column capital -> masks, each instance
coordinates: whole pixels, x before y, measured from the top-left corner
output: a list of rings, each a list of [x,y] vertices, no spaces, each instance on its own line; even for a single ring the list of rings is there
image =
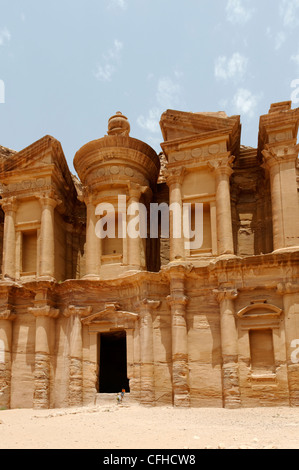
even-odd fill
[[[235,156],[234,156],[229,153],[228,154],[228,155],[222,158],[208,161],[208,164],[209,168],[217,174],[225,174],[230,177],[233,172],[232,165],[235,159]]]
[[[237,289],[229,288],[223,288],[221,289],[215,289],[214,288],[213,293],[220,304],[223,300],[233,300],[238,297],[238,291]]]
[[[166,178],[166,182],[169,187],[172,185],[177,184],[181,185],[183,182],[184,177],[186,173],[186,167],[182,167],[180,168],[176,168],[168,170],[167,170],[165,174]]]
[[[159,308],[161,304],[161,301],[159,301],[148,299],[145,298],[138,303],[138,306],[141,311],[145,311],[150,312]]]
[[[286,282],[284,283],[279,283],[277,286],[277,293],[281,295],[299,293],[299,283]]]
[[[0,321],[3,320],[14,321],[16,318],[16,314],[15,314],[10,310],[6,309],[8,310],[4,310],[0,311]]]
[[[36,317],[42,317],[57,318],[59,315],[59,309],[55,309],[47,305],[43,306],[41,306],[33,307],[28,309],[29,313],[33,314]]]
[[[272,147],[268,146],[262,151],[263,159],[263,168],[270,168],[277,165],[281,163],[293,162],[296,163],[298,155],[299,149],[299,144],[295,145],[280,147]]]
[[[128,182],[128,189],[129,199],[133,199],[132,198],[140,200],[141,195],[145,189],[144,187],[139,184],[135,184],[130,182],[129,184]]]
[[[168,304],[171,306],[176,305],[187,305],[189,299],[187,296],[183,295],[184,296],[180,296],[169,295],[166,299]]]
[[[37,196],[40,203],[42,207],[47,206],[51,206],[54,208],[59,205],[62,204],[62,201],[58,199],[54,192],[48,192],[50,193],[45,193]]]
[[[0,200],[0,205],[1,205],[3,210],[5,213],[10,212],[16,212],[16,211],[18,207],[18,199],[15,196],[6,198]]]
[[[95,203],[94,198],[92,194],[91,194],[87,191],[85,192],[84,193],[82,199],[86,206],[91,205],[92,205],[96,206],[96,201]]]
[[[68,318],[72,316],[86,317],[90,315],[92,312],[92,307],[90,306],[83,307],[79,307],[72,305],[71,305],[64,309],[63,315]]]

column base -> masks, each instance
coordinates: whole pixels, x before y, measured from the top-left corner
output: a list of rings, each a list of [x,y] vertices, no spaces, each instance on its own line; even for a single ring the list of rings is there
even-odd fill
[[[6,409],[10,409],[10,393],[11,389],[10,385],[11,375],[11,371],[10,367],[5,364],[0,364],[0,406]]]
[[[83,392],[82,369],[82,360],[71,356],[70,361],[70,367],[69,390],[69,407],[79,407],[83,405]]]
[[[174,401],[173,403],[174,407],[182,407],[189,408],[190,406],[190,397],[189,393],[187,394],[180,394],[174,395]]]
[[[223,364],[222,369],[223,391],[223,400],[224,408],[233,409],[241,407],[241,401],[240,394],[239,381],[238,364],[234,363],[226,363],[228,364]]]
[[[36,353],[35,360],[35,381],[34,398],[33,405],[34,409],[49,409],[50,381],[50,357],[46,354],[40,353]]]

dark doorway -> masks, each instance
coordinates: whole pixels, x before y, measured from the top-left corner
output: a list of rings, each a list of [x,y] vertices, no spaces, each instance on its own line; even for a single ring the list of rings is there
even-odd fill
[[[106,333],[102,333],[100,336],[100,364],[99,387],[99,393],[116,393],[121,392],[124,388],[128,394],[129,392],[129,381],[127,377],[126,333],[125,331]]]

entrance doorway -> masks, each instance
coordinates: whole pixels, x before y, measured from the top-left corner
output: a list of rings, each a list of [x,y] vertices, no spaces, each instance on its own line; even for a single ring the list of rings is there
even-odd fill
[[[100,334],[100,361],[99,384],[99,393],[116,393],[121,392],[124,388],[128,394],[129,392],[129,381],[127,377],[127,359],[126,336],[126,331],[119,331],[117,332]]]

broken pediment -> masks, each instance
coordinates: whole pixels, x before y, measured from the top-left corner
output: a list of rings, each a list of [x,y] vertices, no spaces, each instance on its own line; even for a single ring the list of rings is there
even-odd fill
[[[10,154],[10,158],[3,159],[1,162],[1,172],[9,172],[18,171],[30,168],[31,169],[41,168],[50,164],[58,157],[60,143],[52,137],[47,135],[20,151]]]
[[[213,135],[228,135],[231,140],[231,148],[235,142],[240,140],[240,133],[241,129],[240,122],[240,116],[236,116],[228,117],[225,112],[211,113],[197,113],[168,110],[162,114],[160,122],[161,131],[165,142],[181,139],[186,139],[191,137],[200,136],[204,138],[208,138]]]
[[[105,303],[105,309],[101,311],[82,319],[82,324],[89,326],[89,331],[101,331],[101,329],[118,328],[133,328],[135,327],[134,323],[138,320],[139,316],[138,314],[131,312],[120,310],[120,306],[116,303]]]
[[[62,194],[65,193],[66,200],[70,200],[70,194],[76,195],[75,186],[64,155],[60,142],[48,135],[27,147],[19,152],[11,152],[9,158],[0,158],[0,178],[1,192],[5,198],[11,195],[23,196],[27,196],[51,189],[55,186]]]

